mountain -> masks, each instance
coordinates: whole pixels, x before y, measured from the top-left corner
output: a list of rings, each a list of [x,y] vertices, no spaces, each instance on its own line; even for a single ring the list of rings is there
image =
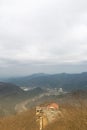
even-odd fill
[[[17,78],[10,79],[6,80],[12,83],[16,83],[14,84],[21,86],[34,87],[49,88],[63,88],[65,90],[69,91],[81,89],[87,89],[87,72],[82,72],[84,73],[76,74],[69,74],[65,73],[57,74],[44,74],[42,73],[38,74],[34,74],[29,76]]]
[[[23,94],[23,90],[20,89],[20,87],[14,84],[10,83],[0,82],[0,98],[3,97],[3,98],[9,96],[16,96],[21,94],[22,92]]]
[[[14,84],[10,83],[0,82],[0,116],[6,116],[11,114],[15,114],[16,110],[15,112],[15,108],[16,104],[17,104],[24,101],[35,97],[35,96],[39,96],[38,95],[43,93],[45,91],[40,88],[33,88],[33,89],[28,91],[24,91],[18,86]]]
[[[3,97],[3,98],[9,96],[7,97],[12,96],[21,96],[19,95],[24,96],[22,95],[26,96],[24,95],[28,96],[27,95],[29,96],[30,95],[34,96],[35,95],[39,95],[37,94],[44,92],[42,91],[45,91],[40,88],[39,87],[31,89],[32,90],[27,91],[23,91],[23,89],[19,88],[21,87],[12,83],[2,82],[0,82],[0,98]],[[33,94],[34,95],[32,95],[32,94]]]
[[[1,81],[14,83],[15,84],[21,86],[30,86],[29,83],[29,81],[33,81],[31,80],[36,79],[40,77],[44,77],[48,75],[49,74],[40,73],[36,73],[28,76],[22,77],[13,78],[5,79],[1,79]],[[32,87],[32,83],[30,83],[31,85]],[[39,87],[41,86],[36,86]]]

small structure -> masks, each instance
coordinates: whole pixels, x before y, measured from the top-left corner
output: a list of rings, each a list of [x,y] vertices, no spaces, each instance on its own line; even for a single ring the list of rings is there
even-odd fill
[[[43,111],[42,107],[38,106],[36,108],[36,116],[39,115],[40,115],[44,112]]]
[[[58,110],[59,109],[59,105],[55,103],[52,103],[48,105],[47,108],[47,109]]]
[[[61,94],[63,94],[64,93],[62,88],[59,88],[58,92]]]
[[[43,107],[37,106],[36,109],[36,122],[39,123],[40,130],[41,130],[46,127],[44,126],[47,126],[48,122],[47,117],[43,110],[45,108]]]

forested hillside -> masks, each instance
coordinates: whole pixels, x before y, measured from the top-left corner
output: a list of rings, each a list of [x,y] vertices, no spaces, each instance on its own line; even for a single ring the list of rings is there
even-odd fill
[[[47,88],[45,87],[55,88],[59,88],[61,87],[65,90],[70,90],[68,91],[79,89],[87,89],[87,73],[85,72],[86,73],[74,74],[69,74],[65,73],[57,74],[49,75],[51,74],[36,74],[25,77],[12,79],[8,79],[7,81],[14,83],[17,85],[21,86],[36,87],[40,87]]]

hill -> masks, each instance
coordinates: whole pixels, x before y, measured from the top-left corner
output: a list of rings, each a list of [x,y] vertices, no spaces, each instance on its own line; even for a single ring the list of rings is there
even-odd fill
[[[60,88],[60,87],[64,89],[65,90],[69,91],[81,89],[87,89],[87,74],[85,71],[84,73],[76,74],[69,74],[65,73],[57,74],[49,75],[51,74],[34,74],[29,76],[17,78],[10,79],[6,80],[12,83],[16,83],[14,84],[21,86],[34,87],[49,88]]]
[[[87,110],[86,106],[82,106],[78,108],[79,107],[72,106],[68,104],[64,104],[60,106],[60,108],[62,112],[63,116],[59,118],[60,117],[56,118],[56,121],[50,124],[45,128],[43,129],[46,130],[61,130],[59,129],[64,130],[86,130],[87,128],[87,113],[86,108]],[[39,125],[36,122],[35,113],[35,109],[32,109],[18,115],[8,117],[2,118],[4,119],[0,118],[0,130],[37,130],[39,129]]]
[[[10,83],[0,82],[0,98],[8,97],[13,96],[18,96],[24,92],[22,91],[24,90],[20,89],[20,87],[14,84]]]
[[[15,112],[15,108],[16,104],[17,104],[24,101],[25,100],[31,99],[35,97],[36,96],[37,96],[42,93],[45,92],[40,88],[35,88],[31,90],[26,92],[27,91],[24,91],[18,86],[14,84],[10,83],[8,83],[0,82],[0,116],[6,116],[11,114],[15,114],[16,110]]]

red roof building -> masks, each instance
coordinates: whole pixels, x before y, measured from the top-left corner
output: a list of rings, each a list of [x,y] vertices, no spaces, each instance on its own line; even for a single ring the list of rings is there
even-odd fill
[[[47,109],[51,109],[58,110],[59,109],[59,105],[55,103],[52,103],[48,105],[47,108]]]

